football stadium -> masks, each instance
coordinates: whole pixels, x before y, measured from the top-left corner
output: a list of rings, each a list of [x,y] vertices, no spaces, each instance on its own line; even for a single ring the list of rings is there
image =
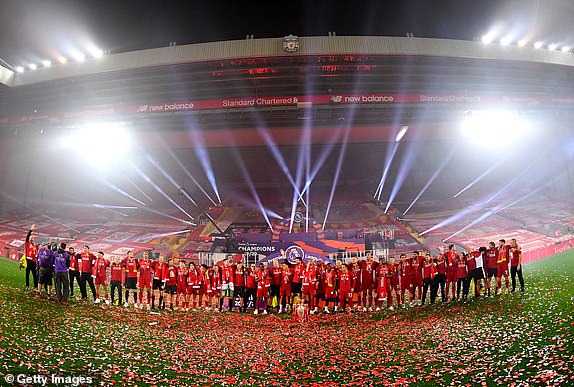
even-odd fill
[[[0,373],[3,385],[545,385],[574,384],[574,291],[574,35],[566,28],[563,36],[549,37],[516,28],[509,20],[503,27],[477,31],[473,39],[446,37],[346,33],[250,35],[257,23],[239,39],[200,37],[190,43],[106,49],[71,35],[44,51],[0,44],[0,274]],[[574,16],[573,8],[558,1],[566,15]]]

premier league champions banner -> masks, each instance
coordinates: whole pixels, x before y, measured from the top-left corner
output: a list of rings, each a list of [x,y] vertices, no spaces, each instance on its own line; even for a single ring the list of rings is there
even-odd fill
[[[333,264],[333,262],[326,256],[312,251],[306,250],[295,242],[258,242],[254,243],[244,242],[239,242],[236,249],[245,254],[249,254],[249,253],[265,255],[265,257],[258,262],[268,262],[272,266],[276,259],[278,263],[282,263],[286,261],[291,264],[295,264],[297,259],[301,259],[305,263],[311,260],[320,261]]]

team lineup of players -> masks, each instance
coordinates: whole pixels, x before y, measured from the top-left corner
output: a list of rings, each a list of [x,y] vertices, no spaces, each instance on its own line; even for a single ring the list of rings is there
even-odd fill
[[[297,299],[307,304],[311,314],[317,313],[321,304],[326,313],[341,311],[378,311],[385,308],[425,305],[428,293],[432,305],[440,294],[442,302],[467,299],[472,281],[475,297],[497,295],[503,290],[502,280],[507,294],[509,290],[509,268],[512,279],[512,293],[516,288],[516,275],[520,283],[520,290],[524,291],[521,250],[513,238],[508,245],[502,238],[497,244],[491,242],[488,248],[470,249],[459,254],[455,245],[450,245],[447,251],[434,257],[414,251],[410,257],[402,253],[398,259],[392,257],[375,260],[369,252],[364,259],[355,258],[346,265],[339,260],[333,265],[311,260],[304,264],[299,258],[293,266],[282,259],[247,266],[240,262],[234,262],[232,255],[211,267],[181,260],[159,258],[152,261],[145,250],[142,258],[136,259],[131,251],[122,259],[115,257],[108,261],[100,251],[95,256],[86,245],[80,254],[72,248],[66,249],[65,242],[51,248],[45,243],[35,245],[31,236],[33,226],[26,239],[26,283],[29,287],[29,273],[33,275],[37,294],[41,298],[42,288],[46,289],[49,297],[54,278],[59,302],[66,303],[69,296],[74,296],[74,282],[78,282],[82,300],[87,300],[89,286],[95,303],[129,306],[133,303],[135,308],[181,310],[232,311],[235,306],[242,312],[252,307],[255,314],[266,314],[276,306],[279,313],[292,311]]]

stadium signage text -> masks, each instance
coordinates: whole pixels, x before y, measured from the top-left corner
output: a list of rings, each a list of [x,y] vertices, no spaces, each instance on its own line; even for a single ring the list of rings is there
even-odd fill
[[[516,104],[548,104],[552,106],[561,105],[574,105],[574,98],[567,96],[534,96],[462,94],[343,94],[334,95],[326,94],[324,95],[289,96],[272,96],[216,99],[188,101],[175,101],[127,106],[123,105],[114,106],[101,109],[89,108],[77,111],[65,112],[55,112],[22,116],[0,117],[0,124],[12,124],[32,122],[56,122],[68,119],[92,118],[102,116],[148,114],[167,113],[215,109],[256,108],[259,107],[296,106],[304,104],[320,105],[391,104],[409,103],[414,104],[470,104],[474,105],[483,104],[491,104],[496,105],[501,103]]]

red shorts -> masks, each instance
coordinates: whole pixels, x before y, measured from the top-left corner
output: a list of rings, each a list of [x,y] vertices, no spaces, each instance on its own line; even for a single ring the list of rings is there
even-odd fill
[[[373,282],[374,281],[368,280],[364,280],[361,285],[362,285],[361,287],[363,291],[370,290],[374,289]]]
[[[101,286],[99,285],[105,286],[107,285],[106,278],[106,277],[95,276],[94,282],[95,286]]]
[[[348,291],[343,291],[345,292],[340,292],[340,299],[341,303],[345,302],[348,304],[350,304],[352,302],[353,298],[353,294]]]
[[[200,289],[199,287],[189,286],[187,288],[187,294],[191,295],[196,296],[200,295]]]
[[[456,282],[456,271],[454,267],[447,267],[446,276],[446,281],[449,282]]]
[[[290,297],[291,295],[291,286],[292,285],[288,284],[285,286],[281,286],[280,289],[280,296],[281,298],[285,296],[286,297]]]
[[[417,287],[422,288],[422,277],[416,276],[414,277],[413,278],[413,283],[412,281],[413,287]]]
[[[325,297],[326,299],[330,298],[334,298],[335,296],[335,292],[336,290],[334,286],[326,286],[325,291]]]
[[[414,278],[410,277],[403,276],[401,279],[401,291],[410,290],[412,285],[413,279]]]
[[[503,277],[501,276],[508,277],[508,266],[507,262],[503,262],[505,263],[497,263],[497,277]]]
[[[261,287],[260,289],[258,286],[256,297],[259,298],[268,298],[269,296],[269,288],[265,287]]]
[[[315,295],[315,286],[313,285],[303,285],[302,287],[302,291],[303,295],[309,295],[310,297],[314,297]]]
[[[187,290],[187,286],[184,284],[178,284],[176,290],[177,294],[186,294]]]
[[[140,275],[138,283],[138,287],[141,289],[151,289],[151,277],[141,277]]]

